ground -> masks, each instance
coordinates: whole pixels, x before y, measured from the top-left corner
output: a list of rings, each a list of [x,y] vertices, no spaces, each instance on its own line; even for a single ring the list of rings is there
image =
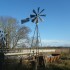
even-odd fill
[[[68,53],[61,53],[61,56],[58,62],[46,63],[46,66],[38,66],[38,70],[70,70],[70,54]],[[19,59],[21,60],[17,59],[13,58],[15,59],[5,59],[4,62],[3,66],[3,70],[35,70],[35,67],[30,64],[28,60],[26,63],[22,60],[24,59]]]

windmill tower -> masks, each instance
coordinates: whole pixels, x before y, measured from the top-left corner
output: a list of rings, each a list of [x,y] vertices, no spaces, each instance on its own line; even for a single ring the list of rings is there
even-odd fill
[[[33,35],[32,44],[31,45],[32,48],[33,46],[36,47],[36,55],[39,55],[39,44],[41,44],[41,38],[40,38],[40,33],[39,32],[38,24],[40,20],[41,22],[44,20],[41,17],[44,17],[47,15],[41,13],[43,13],[44,9],[43,9],[40,11],[40,7],[37,9],[37,11],[36,11],[33,9],[33,14],[30,15],[31,20],[33,23],[35,23],[35,31],[34,31],[34,35]],[[34,53],[34,50],[33,53]],[[35,44],[34,43],[35,43]],[[33,44],[34,44],[34,45]]]
[[[36,12],[33,8],[33,12],[32,10],[33,14],[30,14],[30,17],[25,19],[23,19],[21,20],[21,24],[23,24],[30,21],[31,19],[31,22],[35,23],[35,28],[34,35],[33,35],[31,47],[37,48],[36,49],[36,55],[38,55],[39,51],[39,43],[41,43],[40,33],[39,32],[38,23],[43,21],[42,17],[45,17],[47,15],[43,14],[42,14],[44,10],[43,8],[40,12],[40,8],[39,6]],[[31,51],[31,50],[30,49],[30,51]],[[34,54],[34,51],[33,52]]]
[[[30,18],[23,19],[21,20],[21,24],[25,23],[31,20],[31,22],[35,23],[35,29],[34,34],[32,40],[31,48],[32,48],[36,48],[36,52],[35,53],[33,49],[33,55],[36,54],[36,56],[40,57],[39,56],[39,43],[41,43],[41,40],[38,26],[39,21],[43,22],[42,21],[44,20],[41,18],[47,16],[44,14],[42,14],[44,10],[43,8],[40,12],[40,6],[37,10],[36,12],[33,8],[33,12],[32,10],[33,14],[30,14]],[[38,63],[39,59],[36,59],[36,65],[35,69],[37,70]],[[30,48],[30,53],[31,51],[31,50]]]
[[[44,10],[43,8],[40,12],[40,6],[37,10],[36,12],[33,8],[33,14],[30,15],[31,20],[34,24],[35,22],[35,29],[32,41],[31,47],[33,47],[33,43],[34,45],[36,48],[36,52],[35,52],[37,60],[36,58],[36,64],[35,69],[37,70],[38,69],[39,61],[39,42],[41,44],[41,40],[39,31],[38,24],[40,20],[42,23],[43,19],[40,17],[45,17],[47,15],[43,14],[42,14]],[[34,52],[33,50],[33,54],[34,56]],[[33,42],[34,41],[36,42]],[[35,43],[36,44],[34,44],[34,43]],[[41,45],[41,46],[42,46],[43,45]]]

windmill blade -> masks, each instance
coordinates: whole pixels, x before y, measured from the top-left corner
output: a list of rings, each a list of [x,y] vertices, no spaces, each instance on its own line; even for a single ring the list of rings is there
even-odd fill
[[[32,15],[31,13],[30,18],[33,18],[37,15]]]
[[[42,23],[43,19],[39,17],[39,18]]]
[[[46,14],[44,14],[39,16],[44,16],[45,18]]]
[[[44,9],[38,14],[40,14],[46,9]]]
[[[39,14],[40,7],[38,7],[38,12]]]
[[[37,17],[36,17],[33,19],[32,20],[33,23],[35,21]]]
[[[21,20],[21,24],[28,22],[30,19],[31,18],[25,18],[27,19],[23,19]]]
[[[36,11],[33,9],[33,14],[34,12],[36,16],[37,15]]]

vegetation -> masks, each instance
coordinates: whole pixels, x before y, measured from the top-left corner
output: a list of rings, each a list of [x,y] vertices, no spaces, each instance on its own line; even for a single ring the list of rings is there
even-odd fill
[[[11,48],[12,45],[13,49],[17,44],[17,43],[20,39],[24,39],[28,40],[29,36],[28,35],[30,31],[30,28],[29,28],[25,26],[20,26],[18,22],[15,18],[9,17],[0,17],[0,29],[1,27],[4,31],[6,40],[6,46],[7,48]]]
[[[13,58],[9,59],[5,59],[5,61],[3,65],[3,70],[35,70],[33,65],[31,65],[29,61],[25,61],[23,58],[22,61],[20,57],[20,59],[14,59],[16,58],[12,59]],[[70,70],[70,59],[67,58],[70,58],[70,57],[67,56],[70,56],[70,54],[69,53],[65,54],[67,53],[63,53],[62,52],[61,57],[58,62],[47,63],[46,66],[40,66],[39,65],[38,70]],[[66,57],[66,59],[62,59],[65,58]]]

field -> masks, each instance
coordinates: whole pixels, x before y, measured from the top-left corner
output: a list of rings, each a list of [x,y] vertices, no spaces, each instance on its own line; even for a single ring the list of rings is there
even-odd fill
[[[4,62],[2,68],[3,66],[3,70],[64,70],[70,70],[70,54],[68,53],[62,53],[61,52],[60,57],[57,61],[51,62],[46,62],[46,66],[45,64],[40,66],[40,64],[37,68],[37,69],[36,68],[36,65],[35,64],[32,60],[28,61],[30,60],[26,60],[22,58],[21,60],[21,58],[19,59],[14,58],[16,57],[12,58],[8,58],[4,59]]]

